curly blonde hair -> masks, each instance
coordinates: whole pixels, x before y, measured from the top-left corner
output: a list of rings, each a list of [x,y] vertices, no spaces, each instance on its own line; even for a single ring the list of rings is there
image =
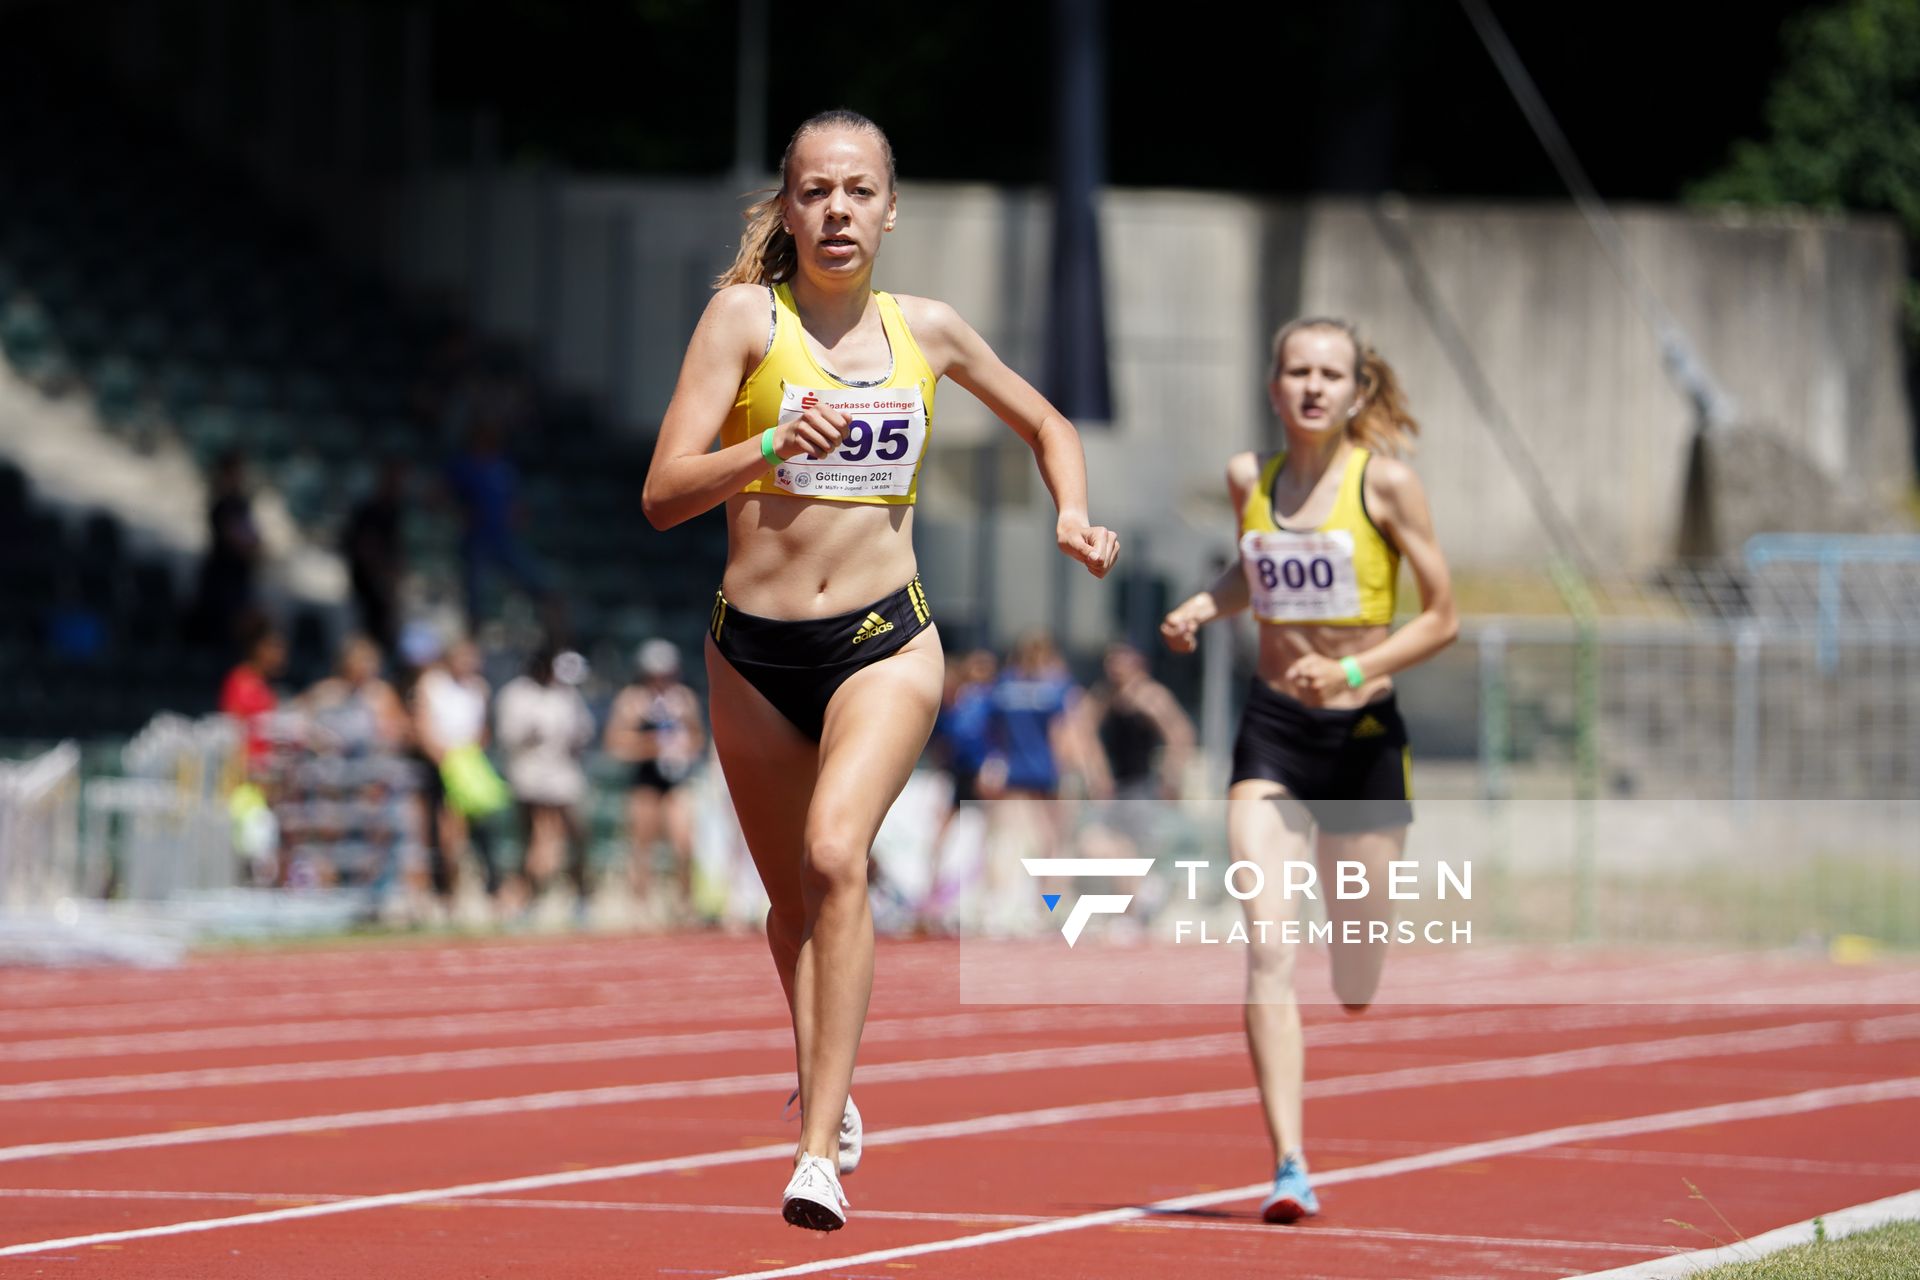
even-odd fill
[[[1278,378],[1287,340],[1296,333],[1312,330],[1333,330],[1348,336],[1356,355],[1355,379],[1362,399],[1362,409],[1346,425],[1346,433],[1357,444],[1376,452],[1399,457],[1412,453],[1420,425],[1410,411],[1405,393],[1391,365],[1360,333],[1356,325],[1344,319],[1329,317],[1303,317],[1282,325],[1273,338],[1269,381]]]

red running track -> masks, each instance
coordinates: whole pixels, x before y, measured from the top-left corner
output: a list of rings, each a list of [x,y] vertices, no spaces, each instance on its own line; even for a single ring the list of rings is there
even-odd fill
[[[869,1127],[867,1161],[848,1181],[850,1227],[823,1237],[785,1226],[776,1211],[796,1132],[777,1118],[791,1078],[791,1044],[769,964],[757,940],[712,937],[383,945],[209,956],[175,972],[9,972],[0,983],[0,1276],[402,1278],[798,1275],[893,1277],[1268,1275],[1345,1278],[1574,1276],[1710,1244],[1920,1187],[1920,969],[1606,955],[1573,966],[1679,993],[1690,1004],[1534,1004],[1555,959],[1476,947],[1472,958],[1423,957],[1418,981],[1469,984],[1482,1005],[1386,1005],[1359,1019],[1309,1004],[1307,1142],[1325,1212],[1307,1225],[1269,1228],[1254,1216],[1268,1157],[1236,1008],[1170,1005],[1027,1008],[960,1004],[954,944],[885,943],[856,1090]],[[1729,1003],[1759,989],[1771,1003]]]

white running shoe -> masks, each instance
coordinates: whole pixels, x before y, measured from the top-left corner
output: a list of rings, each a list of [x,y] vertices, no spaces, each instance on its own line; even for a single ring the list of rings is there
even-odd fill
[[[849,1094],[838,1131],[838,1173],[843,1176],[853,1173],[859,1166],[863,1151],[863,1122],[859,1111]]]
[[[784,1193],[782,1209],[784,1220],[792,1225],[823,1232],[836,1230],[845,1225],[849,1204],[840,1186],[832,1160],[803,1153],[796,1163],[793,1174]]]
[[[849,1094],[840,1124],[838,1138],[838,1172],[842,1177],[858,1169],[863,1153],[863,1121],[860,1113]],[[791,1121],[801,1114],[795,1108],[800,1094],[797,1089],[790,1094],[782,1113],[783,1120]]]

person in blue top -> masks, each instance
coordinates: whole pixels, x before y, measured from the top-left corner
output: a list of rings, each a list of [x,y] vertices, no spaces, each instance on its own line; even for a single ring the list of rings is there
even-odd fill
[[[952,664],[949,691],[936,722],[935,736],[954,784],[954,803],[960,804],[981,798],[979,775],[990,754],[991,695],[997,674],[998,660],[990,650],[975,650]]]
[[[1036,633],[1020,640],[990,695],[989,729],[1000,771],[997,789],[1011,795],[1052,799],[1059,794],[1062,760],[1076,760],[1080,753],[1073,748],[1071,713],[1080,696],[1049,636]]]
[[[469,633],[477,630],[484,619],[484,578],[491,568],[503,573],[550,614],[552,607],[545,576],[522,542],[516,529],[521,517],[519,474],[505,453],[502,431],[494,422],[482,420],[470,433],[465,449],[445,466],[445,485],[462,517],[463,585]]]

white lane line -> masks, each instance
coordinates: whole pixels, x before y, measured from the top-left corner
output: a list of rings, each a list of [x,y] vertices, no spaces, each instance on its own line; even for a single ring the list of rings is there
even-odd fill
[[[1720,1168],[1759,1172],[1800,1173],[1822,1178],[1843,1177],[1920,1179],[1920,1163],[1857,1162],[1784,1157],[1771,1155],[1730,1155],[1580,1148],[1540,1153],[1543,1159],[1615,1164],[1672,1166],[1686,1168]]]
[[[1920,1013],[1886,1016],[1874,1020],[1874,1027],[1860,1037],[1865,1042],[1874,1043],[1886,1040],[1909,1038],[1920,1026]]]
[[[1612,1253],[1624,1253],[1660,1247],[1640,1244],[1538,1237],[1515,1237],[1417,1232],[1384,1228],[1346,1228],[1317,1223],[1311,1229],[1314,1239],[1340,1238],[1394,1242],[1434,1243],[1510,1249],[1531,1247]],[[1179,1217],[1160,1217],[1121,1225],[1119,1229],[1136,1232],[1174,1230],[1241,1233],[1272,1238],[1275,1229],[1269,1224],[1256,1221],[1211,1221]],[[858,1213],[862,1219],[874,1215],[863,1207]],[[1052,1218],[1034,1218],[1030,1221],[1052,1221]]]
[[[0,1011],[0,1022],[14,1032],[83,1029],[93,1034],[0,1045],[0,1061],[27,1061],[72,1055],[115,1055],[351,1038],[358,1032],[297,1031],[302,1027],[318,1027],[329,1012],[347,1016],[353,1027],[368,1028],[371,1015],[418,1015],[423,1010],[458,1006],[462,1016],[499,1010],[498,1027],[513,1027],[516,1013],[565,1015],[573,1009],[553,1009],[554,984],[511,984],[361,988],[232,994],[213,987],[188,1000],[136,1000],[110,1006],[62,1006]],[[1387,993],[1394,1006],[1460,1004],[1462,992],[1471,992],[1475,1006],[1500,1005],[1500,974],[1461,959],[1448,962],[1448,970]],[[638,1010],[632,997],[658,986],[629,979],[580,982],[574,996],[588,996],[602,1012],[583,1024],[605,1023],[614,1010],[626,1026],[660,1021],[661,1009]],[[676,988],[684,998],[665,1011],[670,1015],[750,1000],[762,993],[762,985],[731,974],[709,979],[687,979]],[[1749,986],[1737,994],[1742,1007],[1799,995],[1800,1004],[1861,1004],[1858,977],[1848,977],[1849,985],[1822,991],[1827,1000],[1813,1000],[1797,985],[1759,993]],[[1536,966],[1525,974],[1533,983],[1550,983],[1536,1002],[1578,1007],[1578,975],[1551,966],[1545,974]],[[1692,958],[1684,968],[1676,962],[1644,965],[1634,972],[1635,983],[1670,988],[1664,973],[1679,966],[1684,971],[1731,962],[1722,958]],[[305,1013],[316,1015],[290,1032],[285,1020]],[[266,1026],[245,1020],[266,1014],[281,1020]],[[1696,1004],[1728,1004],[1728,1000],[1706,1000],[1694,994]],[[492,1031],[493,1025],[477,1016],[472,1025]],[[1632,1004],[1614,987],[1615,1004]],[[1673,1004],[1669,989],[1661,1004]]]
[[[583,1006],[433,1015],[425,1017],[323,1019],[85,1037],[65,1037],[0,1044],[0,1061],[52,1060],[269,1047],[326,1042],[525,1034],[529,1031],[641,1026],[690,1020],[726,1021],[715,1017],[716,1004],[710,1000],[686,999],[638,1008],[629,1001]],[[1079,1025],[1074,1017],[1108,1026],[1143,1021],[1138,1012],[1115,1009],[1056,1011],[1065,1026]],[[770,1014],[777,1006],[773,1000],[746,1002],[745,1007],[763,1006]],[[1188,1010],[1160,1021],[1197,1021]],[[766,1022],[765,1017],[742,1013],[739,1021]],[[967,1016],[989,1016],[996,1011],[982,1009]]]
[[[287,1118],[135,1134],[0,1147],[0,1164],[51,1157],[183,1146],[237,1140],[698,1097],[718,1097],[784,1089],[791,1083],[791,1071],[781,1071],[560,1091]],[[1308,1084],[1307,1097],[1327,1097],[1400,1088],[1542,1075],[1713,1056],[1764,1052],[1841,1040],[1850,1024],[1829,1022],[1619,1043],[1544,1054],[1436,1064],[1323,1079]],[[1177,1061],[1232,1056],[1244,1052],[1244,1035],[1235,1032],[882,1063],[858,1068],[857,1086],[940,1078],[1056,1070],[1120,1063]]]
[[[418,1020],[348,1020],[104,1037],[92,1043],[69,1040],[39,1041],[0,1047],[0,1061],[11,1055],[76,1061],[79,1057],[271,1047],[323,1042],[474,1036],[631,1025],[665,1020],[684,1011],[656,1009],[643,1016],[617,1004],[596,1009],[537,1010],[515,1015],[454,1015]],[[1419,1036],[1470,1037],[1522,1030],[1578,1031],[1756,1017],[1756,1011],[1699,1010],[1682,1007],[1572,1006],[1541,1011],[1530,1007],[1490,1010],[1468,1009],[1429,1014],[1390,1014],[1358,1021],[1310,1022],[1305,1029],[1309,1045],[1370,1044]],[[87,1081],[149,1079],[154,1089],[249,1083],[252,1072],[302,1072],[309,1063],[125,1074],[112,1077],[72,1077],[0,1085],[0,1101],[86,1095],[101,1090]],[[981,1018],[1001,1017],[1020,1030],[1054,1031],[1137,1025],[1154,1019],[1144,1010],[1121,1006],[1091,1006],[943,1015]],[[475,1066],[515,1064],[515,1054],[554,1052],[559,1057],[532,1061],[567,1060],[574,1046],[615,1042],[595,1041],[549,1046],[501,1046],[333,1061],[348,1063],[384,1061],[400,1065],[408,1056],[434,1060],[433,1070],[454,1069],[442,1056],[461,1052],[475,1056],[460,1060]],[[724,1029],[726,1034],[776,1034],[786,1043],[791,1035],[775,1026]],[[881,1034],[877,1029],[911,1018],[874,1018],[867,1023],[869,1038]],[[1185,1013],[1162,1018],[1165,1025],[1207,1021]],[[581,1048],[584,1059],[599,1056],[592,1048]],[[502,1055],[495,1063],[482,1057],[488,1052]],[[343,1075],[365,1074],[349,1065]],[[1907,1038],[1904,1027],[1892,1038]]]
[[[1316,1174],[1315,1183],[1330,1186],[1440,1168],[1583,1141],[1807,1113],[1835,1107],[1920,1098],[1920,1077],[1910,1077],[1549,1129]],[[1128,1207],[972,1235],[816,1261],[792,1267],[733,1275],[725,1280],[773,1280],[848,1267],[973,1248],[1133,1221],[1148,1217],[1252,1199],[1269,1190],[1264,1182],[1159,1201],[1145,1207]]]
[[[1,1257],[338,1215],[415,1204],[494,1196],[792,1156],[791,1143],[776,1144],[352,1199],[12,1245],[0,1249]],[[1711,1124],[1798,1114],[1841,1106],[1920,1097],[1920,1076],[1550,1129],[1323,1173],[1315,1177],[1322,1186],[1432,1169],[1568,1143]],[[869,1133],[869,1146],[901,1145],[1121,1116],[1204,1110],[1242,1103],[1253,1090],[1238,1089],[1009,1113]],[[1158,1202],[1145,1208],[1129,1207],[810,1264],[797,1268],[757,1274],[760,1280],[1077,1230],[1251,1198],[1267,1189],[1265,1182]]]
[[[770,1026],[562,1043],[546,1043],[324,1060],[58,1078],[0,1085],[0,1104],[60,1098],[391,1075],[660,1056],[669,1054],[791,1048],[791,1032],[784,1027]],[[1411,1038],[1474,1037],[1523,1030],[1576,1030],[1677,1021],[1681,1018],[1648,1018],[1629,1008],[1596,1016],[1585,1010],[1556,1011],[1543,1015],[1532,1010],[1465,1011],[1307,1025],[1305,1033],[1309,1047],[1387,1043]],[[1137,1011],[1098,1007],[1077,1010],[1035,1009],[870,1020],[862,1042],[1026,1032],[1047,1033],[1142,1023]]]
[[[26,1144],[0,1148],[0,1163],[64,1156],[195,1145],[206,1143],[666,1100],[777,1091],[791,1084],[791,1072],[782,1071],[561,1091],[288,1118],[107,1137]],[[1694,1058],[1766,1052],[1841,1041],[1852,1025],[1837,1021],[1618,1043],[1542,1054],[1427,1065],[1322,1079],[1307,1084],[1306,1097],[1329,1097],[1432,1085],[1547,1076],[1574,1071],[1641,1065]],[[890,1062],[859,1067],[855,1080],[859,1086],[930,1079],[1056,1070],[1120,1063],[1180,1061],[1237,1055],[1245,1050],[1240,1032]]]
[[[68,986],[32,993],[11,982],[0,1000],[0,1016],[53,1014],[63,1009],[90,1009],[106,1014],[134,1012],[142,1002],[165,1008],[191,996],[210,1000],[261,1001],[287,995],[318,1001],[356,997],[403,999],[427,986],[477,994],[496,986],[520,986],[543,981],[551,988],[580,989],[605,985],[633,986],[667,959],[686,977],[676,985],[735,993],[754,992],[763,986],[757,967],[747,962],[749,953],[764,964],[763,944],[645,956],[637,954],[588,962],[544,961],[532,955],[480,969],[434,966],[416,967],[408,956],[361,952],[355,967],[324,974],[282,967],[285,956],[255,959],[253,971],[214,969],[198,964],[157,974],[152,982],[133,986],[116,980],[120,975],[93,969]]]
[[[1731,1245],[1680,1254],[1579,1277],[1572,1280],[1672,1280],[1693,1275],[1701,1269],[1713,1265],[1753,1260],[1792,1246],[1811,1242],[1817,1237],[1813,1219],[1807,1219]],[[1920,1189],[1821,1215],[1826,1237],[1835,1239],[1890,1222],[1920,1218]]]
[[[1823,1160],[1766,1155],[1745,1155],[1597,1147],[1582,1147],[1542,1151],[1527,1158],[1547,1161],[1702,1168],[1798,1173],[1827,1177],[1898,1178],[1920,1180],[1920,1163]],[[1414,1153],[1431,1149],[1436,1144],[1406,1141],[1320,1137],[1313,1144],[1322,1154],[1335,1153],[1357,1156]]]
[[[103,1056],[117,1057],[273,1047],[315,1043],[499,1035],[560,1028],[631,1027],[711,1016],[715,1007],[711,1002],[685,1001],[638,1009],[627,1003],[554,1009],[550,1007],[410,1017],[325,1019],[267,1024],[245,1023],[232,1026],[41,1039],[0,1044],[0,1062],[54,1061]]]
[[[0,1247],[0,1258],[67,1248],[318,1217],[414,1204],[493,1196],[781,1158],[792,1159],[792,1142],[770,1144],[600,1167],[288,1207],[255,1213]],[[1090,1120],[1208,1109],[1244,1101],[1251,1090],[1240,1089],[1197,1094],[1141,1098],[975,1117],[962,1120],[868,1133],[868,1146],[899,1145]]]
[[[28,1012],[0,1012],[0,1019],[12,1033],[57,1031],[76,1028],[93,1035],[109,1031],[168,1030],[214,1029],[243,1023],[246,1018],[263,1016],[286,1022],[304,1015],[345,1015],[362,1018],[384,1013],[422,1013],[458,1008],[468,1012],[551,1007],[558,996],[590,997],[595,1004],[632,1003],[658,992],[658,982],[638,981],[580,983],[572,992],[557,991],[554,983],[515,982],[479,987],[468,985],[425,985],[411,988],[373,987],[324,993],[293,990],[267,994],[224,995],[216,991],[174,1000],[64,1006]],[[723,994],[746,994],[740,983]]]
[[[283,1012],[345,1004],[355,1013],[417,1007],[427,991],[442,990],[456,1003],[494,1007],[509,1002],[502,990],[526,990],[525,974],[536,970],[549,980],[541,990],[551,993],[556,978],[605,996],[635,990],[634,962],[609,962],[604,952],[579,959],[541,960],[542,955],[568,956],[568,950],[499,948],[494,963],[417,966],[426,953],[405,952],[407,986],[369,986],[365,952],[335,957],[345,970],[338,980],[356,986],[318,986],[301,973],[287,973],[282,963],[303,958],[277,956],[271,979],[233,970],[200,968],[157,976],[153,989],[173,995],[184,982],[199,988],[194,999],[125,999],[79,1006],[61,1002],[0,1008],[0,1021],[19,1029],[118,1024],[140,1026],[200,1018],[210,1006],[229,1016],[237,1009],[268,1008]],[[1576,984],[1594,977],[1591,959],[1573,967],[1563,955],[1505,952],[1420,959],[1419,978],[1394,987],[1382,997],[1397,1003],[1457,1003],[1463,991],[1478,1005],[1517,1003],[1523,996],[1544,1003],[1573,1003],[1586,990]],[[1593,990],[1619,999],[1624,978],[1666,1003],[1681,997],[1680,975],[1697,981],[1731,965],[1739,986],[1684,997],[1698,1003],[1813,1002],[1806,986],[1786,986],[1762,993],[1754,988],[1756,970],[1747,956],[1685,956],[1604,967],[1603,985]],[[1909,1003],[1920,999],[1913,971],[1843,974],[1837,986],[1813,992],[1833,1000],[1861,1003],[1862,981],[1871,981],[1893,1003],[1903,991]],[[711,988],[715,999],[751,999],[760,988],[731,974],[702,977],[696,973],[678,984]],[[912,953],[890,955],[894,977],[912,983],[926,966]],[[1780,974],[1803,983],[1836,980],[1829,967]],[[96,990],[101,976],[93,975],[70,995]],[[451,981],[459,985],[423,989],[421,981]],[[709,947],[715,956],[735,954],[739,948]],[[1525,977],[1529,986],[1501,985],[1509,977]],[[1758,970],[1771,977],[1778,965]]]
[[[380,1056],[53,1079],[0,1085],[0,1103],[58,1098],[367,1077],[690,1054],[793,1049],[793,1034],[783,1025],[559,1043],[546,1043]],[[862,1043],[1070,1031],[1121,1024],[1137,1027],[1141,1019],[1118,1014],[1065,1016],[1049,1009],[875,1018],[868,1023]]]
[[[0,1199],[105,1200],[304,1204],[341,1202],[358,1198],[343,1194],[246,1192],[0,1188]],[[677,1202],[473,1197],[459,1201],[469,1207],[548,1211],[763,1217],[769,1211],[765,1204],[722,1204]],[[1315,1225],[1314,1236],[1509,1247],[1545,1247],[1606,1252],[1651,1251],[1663,1246],[1645,1243],[1433,1233],[1383,1228],[1349,1228]],[[914,1211],[875,1209],[861,1206],[861,1220],[987,1224],[1022,1224],[1055,1221],[1059,1215]],[[1267,1224],[1171,1218],[1150,1223],[1145,1229],[1241,1232],[1271,1236],[1273,1230]]]
[[[533,1009],[457,1013],[417,1017],[320,1019],[77,1037],[60,1037],[0,1044],[0,1061],[71,1060],[85,1057],[151,1055],[334,1042],[524,1035],[529,1031],[637,1027],[696,1019],[708,1022],[728,1020],[715,1014],[730,1003],[706,998],[681,999],[639,1007],[631,1001],[553,1008],[550,1002]],[[1147,1021],[1198,1022],[1191,1009],[1173,1010],[1158,1019],[1143,1016],[1140,1010],[1113,1007],[1084,1010],[1055,1010],[1059,1026],[1117,1025]],[[745,1010],[764,1009],[769,1015],[778,1009],[777,998],[733,1002]],[[743,1012],[737,1021],[767,1022],[763,1015]],[[966,1010],[968,1016],[992,1016],[996,1009]]]
[[[299,1117],[102,1138],[28,1144],[0,1148],[0,1164],[50,1157],[193,1145],[216,1142],[504,1115],[517,1115],[652,1101],[784,1091],[792,1085],[793,1073],[789,1070],[723,1077],[678,1080]],[[855,1081],[863,1085],[1153,1061],[1162,1062],[1226,1056],[1244,1051],[1244,1036],[1236,1032],[1206,1036],[1110,1043],[1066,1049],[1050,1048],[945,1058],[919,1059],[861,1067]]]

